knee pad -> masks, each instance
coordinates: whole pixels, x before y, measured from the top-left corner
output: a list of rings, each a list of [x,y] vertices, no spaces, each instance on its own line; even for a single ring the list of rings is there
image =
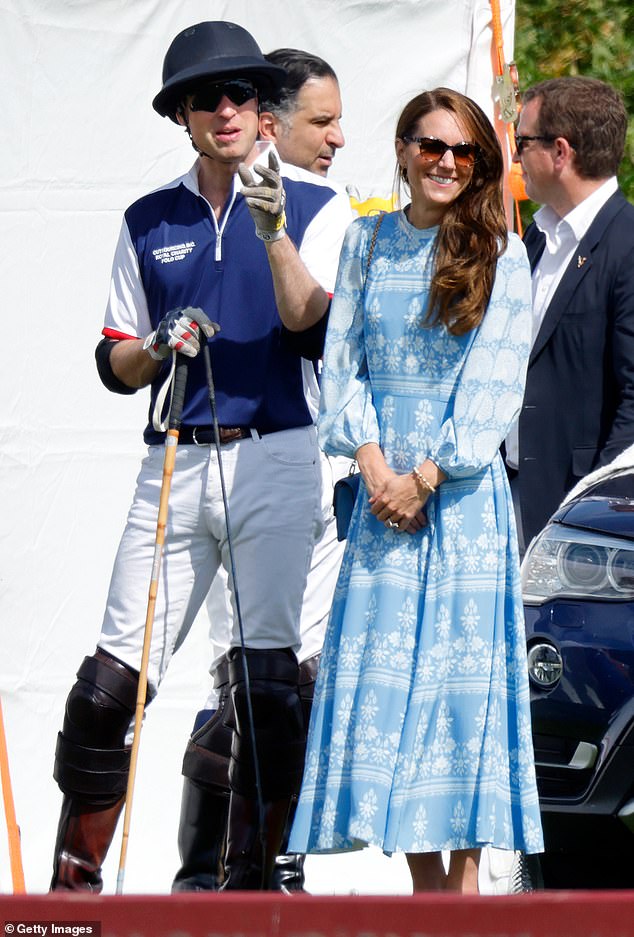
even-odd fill
[[[224,793],[229,791],[229,766],[233,729],[235,722],[230,689],[227,660],[223,658],[215,673],[214,685],[219,692],[218,706],[212,717],[193,734],[187,746],[183,761],[182,772],[184,776],[197,783]]]
[[[135,709],[138,680],[138,674],[98,648],[94,656],[85,658],[77,673],[77,679],[68,696],[62,732],[58,736],[55,758],[54,777],[65,794],[79,797],[92,804],[107,804],[119,798],[126,790],[130,758],[130,753],[125,744],[125,737]]]
[[[138,684],[138,673],[98,648],[93,657],[86,657],[77,672],[77,681],[72,688],[67,699],[62,733],[65,738],[77,744],[89,747],[95,746],[99,748],[124,747],[126,733],[135,710]]]
[[[241,648],[233,648],[229,653],[229,672],[236,724],[232,745],[229,777],[232,789],[243,796],[253,798],[257,794],[254,757],[254,742],[257,755],[262,794],[267,801],[280,799],[298,792],[302,777],[306,735],[305,723],[298,688],[299,670],[296,658],[291,649],[246,649],[249,689],[248,694]],[[253,723],[249,711],[249,700],[251,704]]]

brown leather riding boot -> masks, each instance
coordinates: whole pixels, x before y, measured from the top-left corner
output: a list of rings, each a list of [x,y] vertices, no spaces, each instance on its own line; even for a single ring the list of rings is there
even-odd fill
[[[304,871],[305,855],[301,854],[282,854],[277,857],[272,876],[271,889],[277,891],[287,894],[304,892],[305,878]]]
[[[81,803],[78,799],[64,796],[58,829],[54,861],[54,869],[50,890],[86,891],[99,894],[103,887],[101,868],[112,839],[125,799],[124,795],[111,806],[98,806]]]
[[[288,814],[279,854],[276,859],[272,875],[271,886],[272,890],[280,891],[287,894],[298,892],[304,892],[304,886],[305,882],[304,869],[305,856],[301,854],[288,853],[287,848],[297,806],[298,797],[293,797]]]
[[[181,865],[174,879],[171,889],[172,893],[192,891],[217,891],[222,883],[224,847],[229,807],[229,793],[219,791],[185,778],[183,788],[178,836],[178,843]]]
[[[225,880],[220,890],[269,890],[273,888],[273,870],[287,819],[291,798],[265,803],[261,825],[257,801],[232,792],[230,801],[227,845],[225,859]]]

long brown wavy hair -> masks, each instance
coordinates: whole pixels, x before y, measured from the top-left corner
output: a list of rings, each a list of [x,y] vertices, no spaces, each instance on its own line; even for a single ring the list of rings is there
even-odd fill
[[[436,243],[428,312],[426,322],[443,323],[451,334],[462,335],[479,325],[485,313],[492,289],[498,256],[506,249],[508,238],[502,191],[504,163],[500,144],[491,123],[480,107],[469,98],[451,89],[441,87],[416,95],[404,108],[397,123],[396,138],[400,139],[417,133],[419,119],[436,110],[446,110],[453,114],[466,133],[469,141],[477,144],[480,151],[467,186],[447,209],[440,224]],[[399,166],[399,178],[407,185],[406,172]]]

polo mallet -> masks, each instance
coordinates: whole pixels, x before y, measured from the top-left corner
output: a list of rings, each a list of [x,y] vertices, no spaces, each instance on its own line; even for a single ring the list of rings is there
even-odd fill
[[[209,347],[205,345],[203,355],[214,434],[227,534],[227,542],[230,566],[233,583],[236,614],[239,630],[242,665],[246,694],[247,711],[250,733],[257,799],[260,840],[263,856],[266,849],[265,835],[264,808],[259,761],[256,742],[249,673],[245,644],[237,575],[234,559],[228,500],[223,469],[215,394],[215,388],[212,371]]]
[[[14,894],[25,894],[25,886],[21,852],[20,833],[16,818],[10,777],[8,753],[2,710],[2,703],[0,698],[0,773],[8,840],[10,863]]]
[[[126,794],[122,841],[116,889],[116,895],[122,894],[135,780],[141,729],[147,694],[147,675],[161,564],[168,514],[168,504],[179,436],[190,358],[177,353],[174,381],[165,444],[165,450],[155,542],[155,547],[148,598],[141,663],[139,675],[129,773]],[[219,326],[211,322],[200,309],[186,308],[181,312],[198,323],[204,336],[209,340],[219,330]],[[208,347],[206,341],[202,347]]]

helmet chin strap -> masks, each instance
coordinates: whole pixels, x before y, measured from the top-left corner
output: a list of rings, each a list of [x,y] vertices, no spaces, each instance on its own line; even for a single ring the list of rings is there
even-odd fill
[[[201,157],[205,157],[211,159],[212,157],[201,149],[195,142],[192,135],[188,122],[186,121],[185,127],[185,131],[189,138],[191,144],[194,149]]]
[[[191,144],[195,151],[202,157],[212,159],[212,157],[201,149],[195,142],[192,135],[187,115],[184,106],[180,105],[177,109],[177,114],[180,115],[184,123],[184,129],[189,138]]]

